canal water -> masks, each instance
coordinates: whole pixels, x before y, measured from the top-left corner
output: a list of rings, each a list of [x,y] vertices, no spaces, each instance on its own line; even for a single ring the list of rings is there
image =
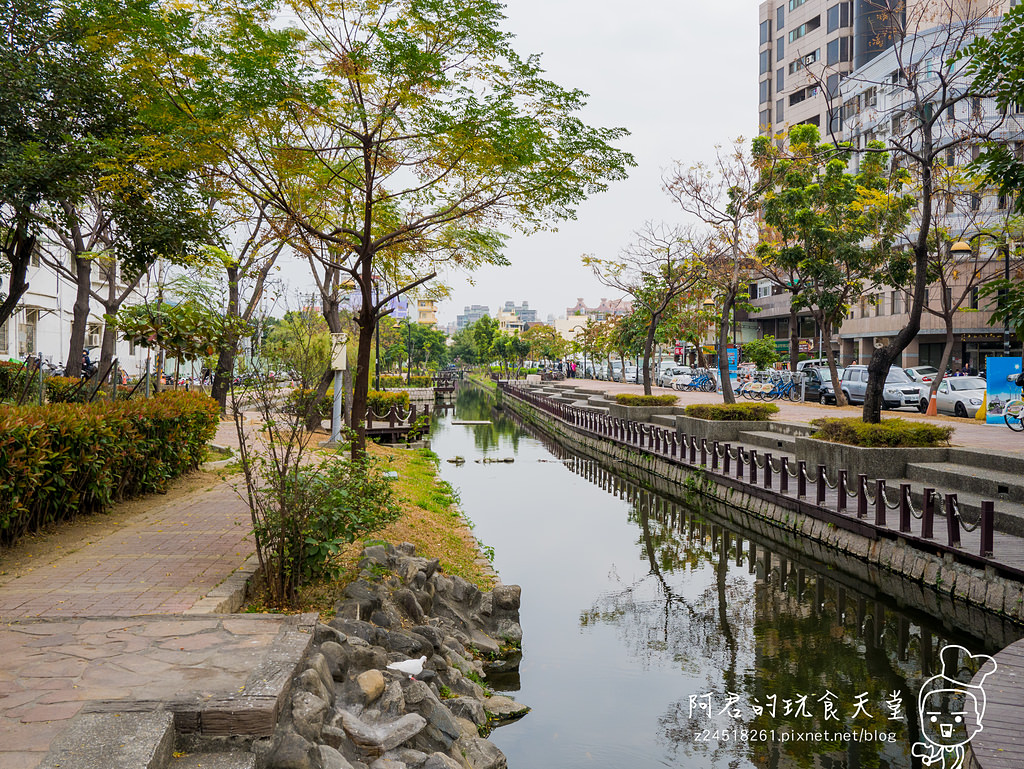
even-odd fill
[[[992,653],[1024,633],[1014,626],[982,622],[971,634],[957,633],[926,615],[906,613],[872,587],[789,552],[788,556],[677,503],[623,482],[591,460],[574,457],[495,409],[482,391],[462,387],[455,410],[437,417],[430,441],[441,462],[441,475],[455,487],[480,542],[494,548],[494,565],[504,582],[522,586],[523,655],[519,675],[498,684],[533,711],[520,721],[496,730],[491,737],[508,757],[510,769],[693,767],[712,769],[819,767],[826,769],[911,769],[921,766],[910,745],[922,740],[917,695],[926,679],[941,671],[940,648],[957,643],[973,654]],[[489,420],[489,425],[458,425],[461,420]],[[970,662],[960,659],[961,675],[969,677]]]

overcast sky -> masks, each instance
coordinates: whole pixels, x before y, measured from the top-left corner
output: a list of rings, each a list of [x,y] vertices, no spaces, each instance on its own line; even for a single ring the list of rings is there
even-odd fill
[[[757,103],[758,0],[715,0],[711,2],[644,0],[622,3],[596,3],[591,0],[507,0],[507,29],[515,35],[519,54],[539,53],[549,78],[563,87],[579,88],[591,96],[583,118],[592,125],[625,126],[631,133],[621,147],[633,153],[638,164],[627,179],[581,205],[577,220],[561,224],[558,232],[512,237],[506,250],[510,267],[486,267],[472,273],[473,286],[464,275],[448,275],[453,297],[439,306],[439,322],[448,323],[469,304],[489,305],[493,313],[505,300],[527,301],[543,321],[550,314],[559,316],[581,296],[591,306],[602,296],[613,296],[580,263],[585,252],[609,259],[630,242],[633,231],[647,220],[674,222],[684,221],[678,208],[661,189],[662,174],[678,160],[688,163],[712,157],[715,145],[741,135],[749,139],[756,133]]]
[[[592,307],[602,297],[616,298],[614,292],[600,284],[581,263],[583,253],[611,259],[631,241],[633,232],[647,221],[683,222],[680,210],[661,189],[662,174],[678,160],[688,164],[713,157],[714,147],[741,135],[749,139],[756,133],[757,105],[758,0],[634,0],[624,3],[596,3],[592,0],[506,0],[507,30],[515,35],[514,47],[521,56],[539,52],[547,77],[565,88],[578,88],[590,95],[582,118],[593,126],[623,126],[632,133],[618,146],[634,154],[637,164],[627,180],[613,184],[608,191],[581,204],[577,220],[561,223],[558,232],[511,237],[505,253],[512,265],[445,275],[453,296],[439,305],[438,318],[442,325],[453,322],[467,304],[488,305],[493,313],[506,301],[528,302],[542,320],[560,316],[581,297]],[[295,276],[306,272],[299,265],[287,270],[290,291],[298,289]]]

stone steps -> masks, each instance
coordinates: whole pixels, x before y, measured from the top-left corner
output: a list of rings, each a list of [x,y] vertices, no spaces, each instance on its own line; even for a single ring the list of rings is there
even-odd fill
[[[768,430],[763,431],[740,431],[739,440],[744,446],[768,449],[773,455],[786,454],[795,455],[796,447],[796,438],[795,436]]]
[[[249,752],[196,752],[177,757],[168,765],[168,769],[257,769],[256,754]]]
[[[950,461],[930,463],[907,463],[906,475],[908,479],[925,485],[950,488],[956,491],[980,495],[992,500],[1024,504],[1024,474],[969,465],[960,464]]]
[[[174,715],[167,711],[88,713],[77,716],[52,744],[49,751],[37,769],[65,769],[70,766],[79,769],[166,769],[171,762],[175,738]]]

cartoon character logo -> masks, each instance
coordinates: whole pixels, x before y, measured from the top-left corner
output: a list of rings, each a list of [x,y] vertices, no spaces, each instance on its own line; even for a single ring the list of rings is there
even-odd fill
[[[920,690],[918,702],[922,733],[926,742],[917,742],[912,747],[912,754],[922,758],[924,766],[939,769],[961,769],[964,763],[965,747],[983,728],[982,721],[986,704],[986,695],[981,685],[986,677],[996,670],[997,664],[990,655],[973,655],[964,647],[957,645],[946,645],[939,653],[941,667],[939,673],[925,681]],[[973,683],[974,671],[978,671],[977,683]]]

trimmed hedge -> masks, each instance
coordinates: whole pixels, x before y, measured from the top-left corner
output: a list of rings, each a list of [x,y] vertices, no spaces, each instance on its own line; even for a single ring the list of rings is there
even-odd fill
[[[305,416],[311,405],[316,395],[316,389],[308,389],[296,388],[290,391],[286,397],[283,409],[286,414]],[[333,406],[333,386],[318,405],[317,414],[321,420],[332,418]]]
[[[859,418],[818,418],[810,423],[819,429],[810,437],[828,441],[862,447],[887,447],[918,448],[948,445],[955,428],[895,418],[881,421],[877,424],[865,423]]]
[[[409,382],[407,383],[404,376],[398,376],[391,375],[380,377],[380,386],[383,388],[424,388],[433,386],[433,379],[429,376],[411,376]]]
[[[91,393],[94,386],[87,383],[82,386],[80,378],[53,376],[47,379],[45,383],[46,395],[48,403],[83,403]]]
[[[25,369],[21,363],[10,361],[0,361],[0,400],[16,400],[23,390],[25,381]]]
[[[738,403],[734,404],[697,404],[685,406],[685,416],[714,421],[766,421],[779,412],[779,407],[771,403]]]
[[[669,406],[673,405],[677,402],[678,397],[670,394],[656,395],[642,395],[626,393],[620,393],[615,395],[616,403],[626,406]]]
[[[203,394],[171,391],[148,400],[13,407],[0,407],[0,543],[9,544],[30,531],[80,515],[104,511],[114,500],[165,489],[169,480],[198,467],[205,457],[206,445],[215,433],[219,417],[217,403]]]
[[[392,407],[396,406],[403,411],[407,411],[410,407],[410,398],[408,392],[385,392],[370,390],[367,396],[367,400],[368,408],[380,416],[386,416]]]

